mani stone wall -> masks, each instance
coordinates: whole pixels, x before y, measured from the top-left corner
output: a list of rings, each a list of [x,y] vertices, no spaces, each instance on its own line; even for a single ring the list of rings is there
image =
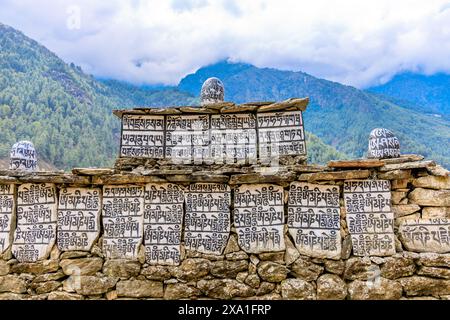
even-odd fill
[[[212,165],[149,165],[133,168],[73,169],[72,173],[0,171],[0,299],[182,299],[450,299],[450,172],[418,155],[404,155],[399,158],[381,160],[369,159],[330,162],[327,166],[286,164],[274,172],[257,165],[232,164]]]

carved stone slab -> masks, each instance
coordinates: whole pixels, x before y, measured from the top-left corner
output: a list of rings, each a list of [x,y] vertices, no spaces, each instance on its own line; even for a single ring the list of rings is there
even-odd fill
[[[144,187],[132,185],[109,185],[103,186],[102,220],[104,229],[103,242],[103,252],[107,258],[116,259],[137,259],[140,245],[142,244],[143,232],[144,193]]]
[[[33,262],[44,259],[48,257],[56,239],[57,217],[57,199],[55,185],[50,183],[43,183],[41,184],[23,184],[18,187],[17,196],[17,226],[14,235],[14,242],[12,247],[12,251],[17,260],[21,262]]]
[[[202,163],[203,159],[207,159],[211,156],[209,155],[210,133],[210,120],[209,115],[171,115],[166,117],[166,145],[165,156],[170,159],[175,163]]]
[[[188,189],[185,193],[185,215],[184,240],[186,249],[203,253],[221,255],[227,244],[230,231],[230,214],[231,192],[230,187],[224,184],[210,183],[196,183],[190,185]]]
[[[341,253],[340,218],[339,193],[339,186],[333,185],[321,185],[297,182],[294,182],[290,184],[288,207],[288,218],[287,223],[289,228],[289,232],[294,240],[295,245],[301,254],[319,258],[340,259]]]
[[[282,112],[260,113],[257,114],[257,120],[259,144],[259,157],[262,159],[286,155],[306,155],[306,149],[304,129],[301,111],[292,111],[290,112]]]
[[[361,256],[386,256],[395,254],[395,239],[393,227],[394,225],[394,215],[391,209],[391,201],[390,180],[348,180],[344,182],[344,199],[346,210],[346,220],[352,241],[354,255]]]
[[[238,238],[239,246],[245,251],[249,253],[259,253],[285,250],[284,233],[284,192],[283,187],[277,185],[267,184],[245,184],[235,188],[234,199],[234,221]]]
[[[211,157],[215,163],[256,163],[257,157],[256,119],[255,114],[221,114],[217,115],[211,115]]]
[[[149,158],[164,158],[164,116],[154,115],[124,115],[122,119],[122,128],[120,156],[126,157]]]
[[[157,264],[162,265],[179,265],[181,258],[181,247],[180,249],[182,228],[184,195],[182,188],[174,184],[165,183],[163,184],[148,184],[145,186],[144,211],[144,241],[146,262],[153,265]]]
[[[57,245],[60,251],[66,251],[75,250],[84,251],[90,251],[93,243],[98,239],[100,232],[101,189],[97,188],[61,188],[59,193],[57,231]]]
[[[399,236],[401,241],[407,250],[418,252],[426,252],[445,253],[450,252],[450,219],[442,218],[436,218],[432,219],[428,219],[406,220],[400,224],[399,231]]]
[[[12,241],[12,230],[14,226],[15,216],[15,203],[14,199],[15,191],[14,184],[0,184],[0,254],[2,254],[10,245]]]

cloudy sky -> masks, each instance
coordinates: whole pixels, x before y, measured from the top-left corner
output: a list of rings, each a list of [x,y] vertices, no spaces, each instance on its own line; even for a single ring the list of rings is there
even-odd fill
[[[120,79],[138,84],[177,84],[182,77],[205,65],[225,59],[251,63],[259,67],[272,67],[287,70],[304,71],[316,76],[359,87],[365,87],[386,81],[396,73],[407,70],[429,74],[437,72],[450,73],[450,0],[310,0],[306,1],[292,0],[113,0],[106,1],[94,0],[0,0],[0,22],[13,26],[46,46],[68,62],[73,62],[95,76]]]

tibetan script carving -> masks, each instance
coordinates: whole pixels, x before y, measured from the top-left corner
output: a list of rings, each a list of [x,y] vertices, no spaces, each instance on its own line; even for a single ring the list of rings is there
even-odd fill
[[[288,217],[287,222],[290,233],[299,252],[306,255],[313,257],[333,259],[340,259],[341,253],[340,218],[339,193],[339,186],[333,185],[322,185],[294,182],[290,184],[288,207]]]
[[[258,253],[276,251],[281,251],[285,249],[284,236],[284,191],[281,186],[266,184],[257,184],[253,185],[242,185],[236,188],[234,196],[234,222],[240,247],[245,251],[249,253]]]
[[[190,185],[188,190],[185,193],[185,201],[186,207],[184,233],[184,240],[186,249],[203,253],[221,255],[227,244],[230,231],[230,213],[231,191],[229,186],[224,184],[208,183],[196,183]]]
[[[346,210],[346,220],[352,241],[353,249],[354,254],[360,256],[374,255],[375,256],[385,256],[395,254],[395,245],[393,225],[394,225],[394,215],[391,209],[391,201],[390,182],[387,180],[349,180],[344,182],[344,199]]]
[[[13,227],[13,223],[15,220],[15,214],[14,191],[15,189],[13,184],[0,184],[0,255],[11,245],[12,235],[11,231]]]
[[[98,188],[62,188],[59,193],[58,210],[57,239],[58,248],[62,251],[76,250],[89,251],[99,235],[100,231],[100,218],[101,200],[100,196],[101,190]]]
[[[256,133],[256,117],[252,114],[220,114],[220,115],[211,115],[211,157],[215,163],[256,163],[257,154]]]
[[[210,119],[209,115],[175,115],[166,117],[166,147],[165,154],[166,158],[170,158],[175,163],[202,163],[204,159],[208,159],[210,156],[209,152],[210,136]]]
[[[103,191],[102,218],[104,231],[103,240],[103,251],[107,258],[118,259],[137,259],[139,248],[142,242],[143,234],[144,189],[144,187],[129,185],[116,185],[112,186],[103,186]]]
[[[181,258],[181,236],[183,216],[184,193],[180,186],[172,184],[166,183],[164,184],[148,184],[145,186],[144,211],[144,239],[146,262],[150,264],[169,265],[179,265]]]
[[[301,111],[294,111],[290,112],[258,113],[257,118],[259,145],[259,157],[262,159],[286,155],[305,155],[306,151],[305,136]]]
[[[33,262],[47,258],[56,240],[57,214],[57,201],[55,185],[48,183],[40,184],[23,184],[18,187],[17,196],[17,227],[14,233],[14,242],[12,247],[12,251],[17,260],[21,262]]]
[[[419,252],[425,252],[446,253],[450,252],[450,219],[442,218],[436,218],[432,219],[427,219],[407,220],[402,223],[399,228],[399,233],[400,239],[407,250]]]
[[[164,158],[164,116],[152,115],[124,115],[122,119],[122,130],[120,155],[126,157],[157,158]]]

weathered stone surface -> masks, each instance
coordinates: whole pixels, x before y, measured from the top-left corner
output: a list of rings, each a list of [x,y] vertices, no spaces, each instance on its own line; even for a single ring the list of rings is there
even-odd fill
[[[175,277],[179,279],[187,281],[198,280],[205,276],[209,273],[211,267],[211,263],[209,260],[200,258],[193,258],[191,259],[186,259],[182,262],[180,266],[174,267],[170,269],[170,273]]]
[[[45,183],[68,184],[83,185],[90,185],[90,177],[84,176],[79,176],[71,174],[63,173],[59,173],[54,175],[48,174],[34,174],[21,177],[18,178],[19,182],[24,183],[32,183],[36,184]]]
[[[41,282],[32,284],[31,288],[38,294],[42,294],[52,292],[50,291],[54,291],[62,285],[62,283],[58,281],[49,281],[45,282]]]
[[[370,174],[370,170],[348,170],[346,171],[327,172],[309,173],[301,174],[298,178],[299,181],[309,181],[309,182],[325,180],[340,180],[359,179],[363,179],[368,178]]]
[[[380,160],[382,161],[386,164],[395,164],[409,162],[419,161],[424,159],[424,156],[415,154],[401,154],[400,157],[396,158],[384,159]]]
[[[423,208],[422,209],[422,216],[420,216],[424,219],[441,218],[449,218],[450,220],[450,207],[425,207]]]
[[[146,297],[155,298],[159,298],[163,297],[163,283],[159,281],[141,280],[122,280],[117,283],[116,287],[117,295],[120,297],[130,297],[139,298]]]
[[[402,205],[392,205],[392,210],[394,213],[395,218],[397,218],[409,215],[414,213],[420,211],[420,206],[419,206],[416,204],[406,204]]]
[[[410,277],[404,278],[399,279],[407,296],[424,296],[429,295],[433,296],[446,295],[450,295],[450,280],[438,279],[420,276],[414,276]]]
[[[184,113],[191,113],[208,114],[217,113],[220,111],[209,108],[193,107],[186,106],[188,107],[180,107],[179,110]]]
[[[402,170],[411,169],[415,169],[426,168],[436,166],[435,162],[431,160],[432,161],[421,161],[409,162],[392,164],[388,164],[378,169],[381,171]]]
[[[436,219],[425,219],[407,220],[401,223],[399,229],[399,237],[404,247],[410,251],[419,252],[430,252],[443,253],[450,252],[450,243],[448,235],[450,232],[450,219],[434,218]]]
[[[295,110],[305,111],[307,106],[309,102],[309,98],[307,97],[305,98],[291,98],[283,101],[261,106],[258,108],[258,112],[280,111],[285,110],[289,108],[295,107],[297,109]]]
[[[97,185],[110,185],[131,184],[142,184],[149,183],[166,182],[166,180],[157,176],[146,176],[134,174],[115,174],[111,175],[92,176],[92,184]]]
[[[252,112],[254,111],[259,107],[255,105],[231,105],[229,106],[225,106],[220,109],[220,112],[223,113],[231,113],[248,112]]]
[[[255,294],[255,290],[249,286],[240,282],[236,280],[230,279],[215,279],[211,280],[202,280],[198,281],[197,286],[203,293],[207,297],[219,299],[231,299],[237,297],[250,297]]]
[[[394,170],[385,172],[381,172],[377,175],[379,179],[391,180],[408,179],[411,177],[411,169],[402,170],[398,169],[396,170]]]
[[[384,162],[381,161],[377,159],[357,159],[353,160],[339,160],[329,161],[327,165],[328,167],[335,168],[373,168],[380,167],[384,165]]]
[[[142,269],[141,274],[142,275],[146,277],[147,279],[152,280],[163,281],[167,280],[171,278],[171,274],[166,266],[159,266],[155,265],[157,266],[149,266]]]
[[[0,293],[0,300],[23,300],[24,298],[25,297],[21,294],[13,293]]]
[[[253,173],[232,175],[229,181],[229,185],[244,184],[270,183],[286,183],[294,181],[297,177],[296,173],[289,171],[281,171],[274,174],[269,174]]]
[[[281,282],[281,294],[283,299],[292,300],[316,300],[316,292],[314,288],[311,284],[304,280],[300,279],[286,279]]]
[[[243,251],[237,251],[239,252],[235,252],[227,254],[225,256],[226,259],[232,261],[240,260],[244,260],[248,259],[248,254]]]
[[[450,269],[444,268],[430,267],[424,266],[419,269],[417,273],[419,275],[427,276],[435,278],[448,279],[450,279]]]
[[[261,281],[258,275],[256,274],[249,274],[244,281],[244,283],[256,289],[257,288],[260,286]]]
[[[352,246],[353,248],[351,236],[350,235],[346,235],[348,236],[345,236],[342,242],[342,244],[341,259],[345,260],[349,258],[352,252]]]
[[[80,258],[85,257],[90,253],[87,251],[67,251],[62,253],[61,252],[60,259],[62,260],[67,259]]]
[[[421,206],[450,206],[450,190],[433,190],[420,188],[416,188],[408,196],[411,202],[417,204]]]
[[[10,265],[6,262],[8,261],[0,260],[0,276],[6,275],[8,274],[10,270]]]
[[[185,284],[179,283],[175,283],[177,284],[168,284],[164,292],[164,299],[173,300],[180,299],[184,299],[196,297],[201,295],[201,291],[197,288]]]
[[[216,261],[212,263],[210,272],[213,275],[220,278],[235,278],[239,272],[240,272],[244,271],[248,269],[248,262],[244,260],[233,261],[229,261],[225,260],[223,261]]]
[[[310,259],[302,256],[295,261],[291,266],[291,272],[295,277],[300,278],[307,281],[314,281],[323,273],[324,267],[313,263]]]
[[[21,293],[25,293],[27,290],[27,286],[26,281],[22,279],[18,276],[12,275],[7,275],[3,276],[0,276],[0,293],[2,292]]]
[[[428,173],[436,176],[440,176],[447,177],[450,175],[450,171],[446,169],[439,165],[437,165],[435,166],[427,167],[427,169]]]
[[[334,274],[341,275],[343,274],[345,267],[345,262],[342,260],[327,260],[329,259],[325,260],[324,265],[326,271]]]
[[[450,268],[450,254],[425,253],[421,253],[419,256],[418,262],[416,262],[420,265],[432,267],[445,267]]]
[[[172,182],[201,182],[222,183],[228,183],[229,179],[229,177],[225,175],[215,174],[208,174],[198,173],[200,174],[184,175],[171,175],[166,177],[167,181]]]
[[[413,180],[412,183],[415,187],[425,188],[430,189],[450,189],[450,176],[433,176],[428,176],[420,177],[418,178]]]
[[[132,277],[136,277],[140,272],[140,264],[138,261],[134,261],[125,259],[114,259],[110,260],[106,260],[103,266],[103,273],[108,276],[113,277],[117,277],[123,279],[127,279]]]
[[[346,284],[339,276],[332,274],[324,274],[317,279],[317,300],[344,300],[347,295],[347,288]]]
[[[60,265],[63,270],[64,274],[69,275],[94,275],[102,269],[103,263],[103,259],[95,257],[93,258],[66,259],[60,261]]]
[[[348,285],[349,298],[352,300],[399,300],[402,296],[402,285],[398,281],[394,280],[390,280],[380,277],[372,281],[366,281],[356,280],[352,282]]]
[[[297,249],[294,245],[290,239],[286,234],[285,237],[285,242],[286,250],[284,256],[285,264],[288,266],[295,262],[300,256],[300,254]]]
[[[287,275],[289,271],[286,267],[280,264],[274,262],[268,261],[263,261],[258,264],[258,270],[257,270],[259,275],[264,281],[273,282],[279,282],[285,279],[286,279]]]
[[[413,259],[405,257],[388,257],[382,265],[380,270],[383,277],[392,280],[403,277],[406,277],[414,274],[416,267]]]
[[[64,283],[64,290],[72,292],[74,291],[79,294],[84,295],[97,295],[105,293],[110,290],[115,286],[117,282],[117,278],[105,277],[100,278],[95,276],[77,276],[71,275]]]
[[[282,264],[284,263],[284,258],[285,252],[283,251],[279,252],[266,252],[258,254],[259,259],[262,261],[270,261]]]
[[[371,262],[371,261],[368,257],[360,258],[356,257],[352,257],[345,262],[345,268],[343,278],[349,280],[367,280],[372,278],[376,276],[379,271],[379,267]]]
[[[223,254],[225,255],[230,253],[237,252],[241,250],[238,244],[237,234],[233,234],[231,235],[230,236],[227,245],[224,250]]]
[[[401,200],[406,200],[407,202],[406,195],[407,197],[407,192],[405,191],[392,191],[391,194],[391,200],[393,205],[403,204],[403,201]]]
[[[11,267],[11,272],[14,273],[22,273],[41,274],[45,273],[56,272],[59,268],[59,261],[57,260],[43,260],[41,261],[29,263],[21,263],[13,264]]]
[[[112,168],[97,168],[94,167],[90,168],[73,168],[72,171],[73,174],[78,175],[94,176],[101,175],[112,174],[114,173],[114,169]]]
[[[82,295],[73,293],[70,293],[62,291],[55,291],[48,294],[48,300],[83,300],[84,298]]]

